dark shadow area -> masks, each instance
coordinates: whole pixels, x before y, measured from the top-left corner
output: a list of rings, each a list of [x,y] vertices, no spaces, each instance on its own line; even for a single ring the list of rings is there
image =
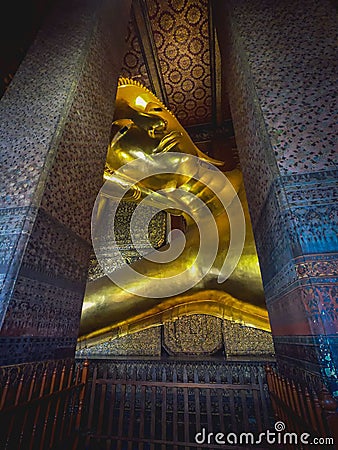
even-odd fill
[[[1,98],[9,85],[33,41],[47,14],[55,0],[19,0],[6,3],[1,12],[0,41],[0,96]]]

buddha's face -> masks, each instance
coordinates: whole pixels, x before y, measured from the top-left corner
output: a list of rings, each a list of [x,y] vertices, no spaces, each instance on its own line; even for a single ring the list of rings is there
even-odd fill
[[[112,127],[111,139],[107,157],[107,173],[112,173],[126,164],[139,158],[146,160],[148,164],[156,165],[158,160],[154,156],[169,151],[175,153],[193,155],[217,164],[217,161],[211,159],[198,150],[187,133],[176,118],[160,101],[156,96],[142,86],[131,82],[119,85],[116,98],[114,120]],[[175,168],[182,164],[182,158],[178,158],[173,155],[172,162],[168,176],[161,175],[161,180],[155,179],[151,183],[149,179],[146,187],[159,189],[170,186],[179,186],[186,181],[186,177],[174,176]]]
[[[185,131],[177,120],[153,94],[141,86],[132,84],[118,86],[115,107],[114,121],[112,127],[110,144],[107,157],[106,172],[113,172],[130,162],[140,158],[155,166],[157,162],[155,155],[169,151],[185,153],[184,149],[190,149],[190,154],[194,149],[194,145]],[[173,180],[173,174],[166,176],[162,174],[160,178],[154,177],[146,183],[148,188],[157,190],[169,186],[176,186],[185,180],[179,179]]]
[[[148,91],[141,86],[130,84],[126,85],[119,85],[117,93],[113,126],[112,127],[111,140],[107,162],[111,169],[115,170],[127,163],[135,159],[143,156],[149,158],[153,155],[169,151],[185,153],[196,153],[194,146],[189,137],[177,120],[152,93]],[[186,145],[188,141],[190,145]]]

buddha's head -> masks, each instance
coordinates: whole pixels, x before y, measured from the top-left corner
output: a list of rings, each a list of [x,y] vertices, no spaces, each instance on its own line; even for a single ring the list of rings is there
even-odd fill
[[[147,158],[151,163],[154,155],[170,151],[175,153],[188,154],[196,156],[215,165],[222,165],[222,162],[210,158],[199,150],[192,141],[187,133],[176,118],[160,100],[151,92],[137,81],[124,78],[119,78],[115,107],[114,120],[112,126],[111,139],[107,155],[106,176],[128,163],[138,158]]]

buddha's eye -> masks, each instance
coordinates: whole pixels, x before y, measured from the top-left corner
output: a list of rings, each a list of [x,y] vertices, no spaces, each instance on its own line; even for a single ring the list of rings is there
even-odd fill
[[[146,113],[158,112],[162,112],[163,111],[163,107],[162,107],[157,103],[153,102],[149,102],[146,107],[145,110]]]
[[[127,126],[125,126],[121,128],[118,133],[122,134],[121,135],[128,131],[129,127]]]
[[[111,145],[115,144],[115,143],[125,135],[132,126],[133,125],[133,121],[129,119],[121,119],[123,120],[118,120],[113,123],[112,131],[111,136]]]

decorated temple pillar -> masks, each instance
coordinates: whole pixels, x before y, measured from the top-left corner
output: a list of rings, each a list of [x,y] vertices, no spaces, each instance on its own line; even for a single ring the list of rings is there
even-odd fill
[[[82,302],[87,276],[87,265],[91,251],[90,234],[91,211],[98,191],[101,186],[117,82],[123,56],[125,37],[131,2],[126,0],[68,0],[58,2],[43,26],[0,103],[0,126],[2,162],[1,175],[4,184],[1,190],[1,281],[2,295],[0,305],[0,364],[68,357],[73,355],[78,331]]]
[[[337,300],[337,207],[334,203],[337,189],[337,151],[334,147],[334,112],[336,77],[336,58],[335,35],[337,24],[333,2],[301,1],[237,0],[229,3],[227,13],[220,2],[215,2],[217,14],[219,38],[222,46],[223,58],[229,67],[228,87],[236,137],[260,262],[276,352],[280,369],[306,380],[315,382],[318,378],[325,381],[332,391],[338,394],[337,375],[337,335],[338,325]]]

